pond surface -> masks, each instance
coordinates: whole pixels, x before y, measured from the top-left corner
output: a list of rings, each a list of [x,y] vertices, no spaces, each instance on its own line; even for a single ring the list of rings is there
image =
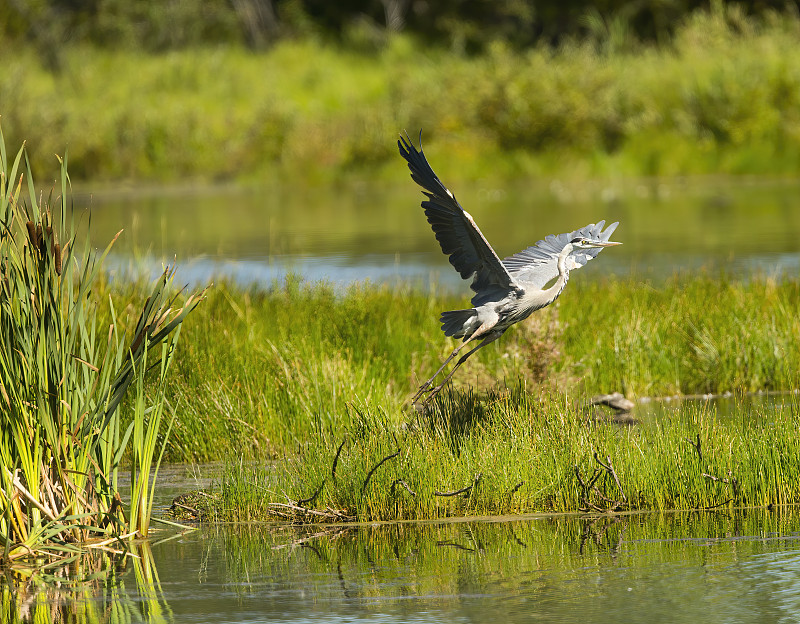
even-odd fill
[[[795,509],[778,509],[583,517],[573,516],[476,519],[453,522],[304,527],[244,525],[205,527],[136,549],[136,557],[88,566],[97,578],[77,587],[66,582],[24,588],[15,597],[3,586],[3,598],[15,606],[4,620],[49,621],[56,610],[63,622],[382,622],[740,622],[788,622],[800,619],[800,516]]]
[[[160,272],[162,262],[178,258],[178,281],[202,284],[225,277],[241,284],[270,284],[291,272],[313,281],[324,279],[340,285],[367,279],[379,283],[439,284],[461,288],[465,287],[440,250],[419,205],[422,195],[410,178],[407,184],[388,186],[350,184],[337,187],[284,186],[280,188],[180,188],[75,194],[75,205],[83,216],[90,211],[94,244],[105,246],[119,229],[125,229],[109,262],[119,272],[133,271]],[[683,270],[724,269],[733,275],[800,273],[800,181],[717,178],[687,181],[610,181],[573,185],[556,180],[505,184],[465,183],[454,189],[463,206],[470,211],[500,257],[511,255],[551,233],[570,231],[601,219],[622,222],[613,238],[625,244],[603,254],[600,262],[592,262],[581,272],[662,278]]]

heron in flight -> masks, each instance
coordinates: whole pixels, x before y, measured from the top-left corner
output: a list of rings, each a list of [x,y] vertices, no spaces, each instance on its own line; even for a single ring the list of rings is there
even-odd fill
[[[420,150],[416,149],[407,135],[398,140],[399,151],[408,164],[412,178],[423,190],[428,199],[421,204],[443,252],[464,280],[472,278],[472,308],[442,312],[440,320],[445,336],[463,339],[433,375],[421,385],[411,401],[415,404],[427,392],[427,402],[444,387],[459,367],[477,350],[495,341],[512,325],[525,319],[533,312],[554,302],[566,286],[570,270],[580,268],[600,253],[603,248],[622,244],[608,240],[619,223],[613,223],[604,229],[605,220],[568,233],[551,235],[522,251],[501,260],[481,232],[471,215],[462,208],[451,191],[444,186],[430,166],[422,150],[420,132]],[[434,387],[434,381],[466,345],[472,345],[471,349],[461,356],[442,382]]]

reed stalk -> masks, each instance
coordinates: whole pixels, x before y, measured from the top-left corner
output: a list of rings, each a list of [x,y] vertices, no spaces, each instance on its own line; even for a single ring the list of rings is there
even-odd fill
[[[166,269],[139,310],[132,332],[122,332],[112,301],[107,302],[110,325],[100,325],[98,311],[105,305],[95,292],[102,264],[116,238],[98,255],[85,242],[79,252],[75,220],[69,204],[69,180],[66,157],[61,160],[59,193],[50,192],[46,200],[34,186],[24,145],[10,163],[0,131],[0,539],[3,545],[0,561],[4,565],[23,559],[68,556],[94,536],[147,536],[152,502],[152,485],[170,425],[164,414],[165,386],[181,323],[203,298],[203,293],[189,295],[179,304],[170,291],[174,270]],[[119,470],[128,453],[133,457],[131,495],[127,510],[120,493]],[[157,371],[156,391],[145,395],[143,388],[151,368]],[[130,386],[136,387],[136,398],[126,415],[122,402]]]

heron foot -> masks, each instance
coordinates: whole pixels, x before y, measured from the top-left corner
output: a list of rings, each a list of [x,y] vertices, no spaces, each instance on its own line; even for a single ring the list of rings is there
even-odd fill
[[[428,394],[421,402],[423,406],[432,400],[444,387],[449,382],[449,378],[440,384],[432,388],[432,380],[430,380],[421,386],[411,401],[412,405],[416,405],[420,404],[420,399],[423,395]]]
[[[434,378],[429,379],[421,385],[417,391],[411,399],[411,403],[413,404],[417,403],[421,396],[423,396],[425,393],[433,391],[432,387]]]

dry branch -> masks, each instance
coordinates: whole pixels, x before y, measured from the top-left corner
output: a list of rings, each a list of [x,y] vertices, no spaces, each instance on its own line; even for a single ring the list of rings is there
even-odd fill
[[[387,461],[396,457],[400,454],[400,448],[394,453],[385,457],[376,464],[369,472],[362,486],[361,492],[362,496],[371,478],[374,473],[381,465]]]
[[[702,462],[703,458],[701,448],[701,442],[700,435],[699,432],[696,436],[696,441],[693,441],[687,438],[683,439],[690,444],[697,452],[699,462]]]
[[[607,464],[604,464],[598,457],[597,453],[595,451],[594,457],[598,464],[604,469],[611,474],[620,493],[622,497],[622,502],[627,500],[620,482],[614,469],[611,460],[610,456],[606,456]]]
[[[455,491],[448,492],[434,491],[434,496],[449,497],[455,496],[461,494],[469,494],[472,490],[478,483],[482,476],[482,472],[476,475],[473,483],[470,485]]]
[[[416,494],[410,487],[406,482],[400,479],[396,479],[391,486],[391,492],[394,496],[396,486],[399,485],[403,487],[412,497],[416,497]]]
[[[525,482],[521,481],[515,485],[509,492],[509,495],[512,495],[516,493]]]
[[[300,506],[290,503],[270,503],[269,506],[275,508],[284,508],[291,511],[314,516],[331,520],[349,521],[353,521],[355,517],[344,514],[336,510],[328,509],[321,511]],[[276,515],[284,517],[295,517],[291,514],[282,513],[278,510],[274,509],[271,511]]]
[[[324,479],[315,492],[309,497],[305,499],[298,500],[296,503],[297,506],[303,507],[308,504],[313,504],[319,494],[322,490],[325,484],[325,480]]]
[[[336,470],[340,455],[340,454],[347,439],[347,437],[345,436],[339,446],[336,453],[332,464],[331,473],[332,478],[334,482],[336,482]]]
[[[600,467],[595,468],[587,483],[582,476],[577,465],[573,468],[581,489],[581,511],[595,511],[603,513],[617,511],[624,505],[627,500],[619,479],[616,474],[609,455],[606,458],[606,463],[599,459],[598,453],[594,452],[594,459]],[[612,499],[608,497],[596,487],[596,483],[604,473],[612,477],[621,496],[621,500]],[[592,501],[592,496],[600,499],[606,506],[600,506]]]
[[[706,473],[701,473],[701,477],[702,476],[716,482],[731,485],[733,492],[734,499],[738,494],[738,482],[736,478],[732,476],[732,474],[729,470],[729,479],[717,477]]]

